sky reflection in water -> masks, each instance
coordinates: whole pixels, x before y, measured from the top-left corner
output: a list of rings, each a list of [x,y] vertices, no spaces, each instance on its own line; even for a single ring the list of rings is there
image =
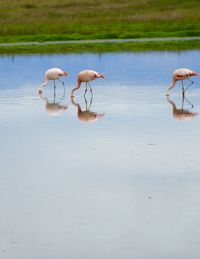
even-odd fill
[[[183,52],[163,52],[90,54],[15,56],[0,56],[0,125],[1,147],[0,156],[1,164],[0,177],[1,231],[0,240],[1,246],[0,253],[2,258],[14,259],[85,258],[89,259],[104,258],[200,258],[200,232],[198,227],[200,210],[199,172],[200,162],[199,142],[200,138],[200,122],[198,114],[200,110],[200,78],[194,78],[195,84],[186,92],[186,99],[182,100],[180,83],[173,89],[169,97],[163,96],[171,80],[171,72],[178,67],[187,67],[199,73],[200,51],[187,51]],[[75,85],[77,73],[84,69],[93,69],[106,75],[106,80],[96,80],[91,83],[94,94],[92,101],[90,94],[84,99],[84,87],[76,92],[74,101],[70,99],[70,91]],[[37,88],[43,80],[43,74],[49,67],[59,67],[71,74],[65,79],[66,95],[58,82],[55,97],[52,81],[41,98],[37,93]]]

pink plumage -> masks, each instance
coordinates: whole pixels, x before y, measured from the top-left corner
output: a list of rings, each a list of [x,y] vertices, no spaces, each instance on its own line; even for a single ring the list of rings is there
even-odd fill
[[[166,95],[169,95],[169,91],[175,86],[177,81],[180,80],[182,81],[182,90],[183,96],[185,91],[183,84],[183,80],[186,80],[187,79],[191,81],[191,84],[189,85],[190,87],[193,83],[193,81],[189,79],[190,77],[194,76],[198,76],[198,73],[186,68],[180,68],[178,69],[177,69],[173,72],[172,77],[172,82],[169,86],[167,90]]]
[[[100,78],[105,78],[104,75],[92,70],[84,70],[80,72],[79,72],[77,76],[77,87],[72,90],[71,95],[73,98],[74,94],[73,96],[74,91],[78,90],[80,87],[82,82],[85,82],[86,84],[86,86],[85,95],[87,91],[87,86],[89,86],[91,94],[92,94],[92,89],[89,83],[90,81]]]
[[[50,68],[52,69],[48,69],[45,73],[44,83],[41,84],[39,88],[39,94],[42,94],[43,90],[43,87],[48,84],[48,81],[51,80],[58,80],[62,82],[63,85],[65,83],[60,80],[60,77],[63,77],[68,75],[68,73],[64,71],[59,68]]]

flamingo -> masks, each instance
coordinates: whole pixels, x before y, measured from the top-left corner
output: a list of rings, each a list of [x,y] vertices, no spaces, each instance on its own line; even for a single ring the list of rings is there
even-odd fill
[[[98,78],[103,78],[105,79],[104,75],[101,74],[95,71],[91,70],[84,70],[80,72],[79,72],[77,76],[77,87],[72,90],[71,93],[71,97],[74,97],[74,91],[78,90],[80,87],[82,82],[86,82],[86,87],[84,95],[86,95],[87,90],[87,86],[89,86],[91,94],[93,94],[92,91],[92,89],[89,82]]]
[[[177,81],[180,80],[182,81],[182,94],[184,97],[185,90],[193,84],[193,81],[190,79],[189,78],[193,76],[198,76],[198,73],[186,68],[180,68],[178,69],[177,69],[173,72],[172,77],[172,82],[169,86],[167,90],[166,95],[169,95],[169,91],[175,86]],[[187,79],[192,83],[189,86],[184,89],[183,80],[186,80]]]
[[[45,78],[44,83],[41,84],[39,88],[39,94],[42,94],[43,90],[43,87],[48,84],[49,79],[50,80],[54,80],[54,90],[55,88],[55,80],[59,80],[63,85],[64,88],[64,82],[60,80],[60,77],[63,77],[68,75],[68,73],[64,71],[63,71],[59,68],[50,68],[52,69],[48,69],[45,73]]]

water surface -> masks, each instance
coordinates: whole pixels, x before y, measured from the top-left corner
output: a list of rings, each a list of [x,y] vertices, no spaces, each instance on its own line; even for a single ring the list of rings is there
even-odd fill
[[[78,259],[85,258],[89,259],[176,258],[200,258],[200,231],[198,227],[200,212],[200,154],[199,150],[200,134],[200,119],[198,115],[200,111],[200,78],[194,78],[194,85],[186,92],[186,99],[182,100],[179,82],[167,100],[164,93],[171,80],[171,74],[174,69],[181,67],[187,67],[199,72],[200,51],[185,51],[180,52],[111,53],[99,54],[13,56],[0,56],[0,132],[1,140],[0,159],[1,163],[0,178],[0,204],[1,211],[0,230],[0,253],[2,259],[59,259],[63,258]],[[93,69],[106,75],[106,80],[97,80],[92,82],[94,96],[92,100],[89,92],[84,100],[84,86],[77,92],[73,103],[70,98],[70,91],[76,84],[76,74],[83,69]],[[37,93],[38,86],[42,83],[44,72],[51,67],[59,67],[70,73],[70,77],[64,78],[67,95],[63,96],[63,87],[58,82],[55,97],[52,81],[48,85],[42,98]]]

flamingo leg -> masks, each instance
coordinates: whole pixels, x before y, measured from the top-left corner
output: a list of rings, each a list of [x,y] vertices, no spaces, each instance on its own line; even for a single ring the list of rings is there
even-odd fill
[[[87,88],[87,83],[86,81],[86,86],[84,94],[84,98],[86,94],[88,89]]]
[[[185,97],[186,96],[182,95],[182,103],[181,110],[183,110],[184,106]]]
[[[92,97],[93,97],[93,92],[89,82],[88,83]]]
[[[54,104],[56,99],[56,94],[55,81],[54,82]]]
[[[58,82],[59,81],[64,85],[65,85],[64,81],[60,80],[62,79],[57,78]]]
[[[185,95],[185,91],[183,81],[182,79],[182,96],[184,99]]]
[[[93,94],[90,101],[89,110],[90,110],[92,104],[93,98]]]
[[[194,82],[190,79],[189,78],[187,79],[191,82],[190,83],[185,89],[185,91],[190,87],[191,87]]]
[[[185,100],[190,106],[191,104],[191,108],[192,110],[194,106],[186,97]]]
[[[57,80],[61,82],[63,86],[64,92],[64,96],[65,94],[65,83],[61,80],[58,78]]]
[[[86,111],[88,111],[87,102],[86,96],[84,94],[85,105]]]
[[[88,107],[88,102],[85,95],[84,94],[84,98],[86,107],[86,111],[90,111],[90,109],[92,104],[93,98],[93,94],[91,97],[90,102]]]

